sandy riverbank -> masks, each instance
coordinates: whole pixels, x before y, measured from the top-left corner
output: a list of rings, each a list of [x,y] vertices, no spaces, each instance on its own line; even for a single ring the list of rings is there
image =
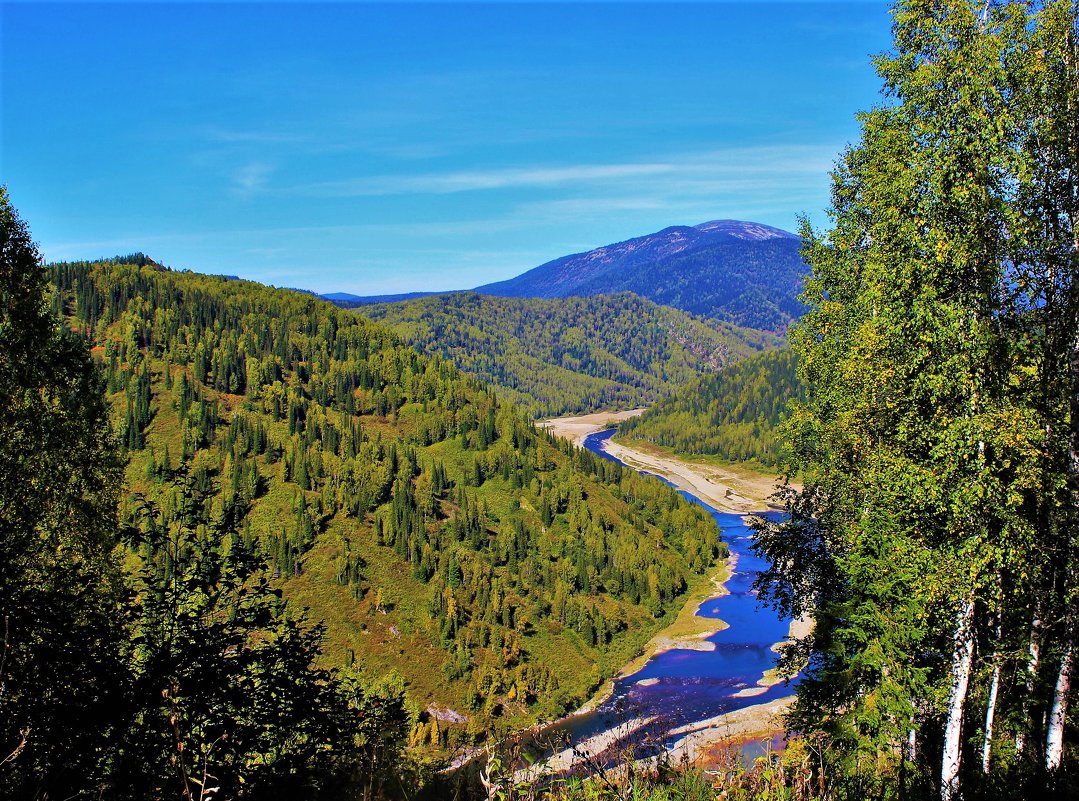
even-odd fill
[[[663,454],[608,441],[605,450],[630,466],[662,476],[679,488],[696,496],[720,511],[744,514],[768,509],[767,500],[777,488],[777,478],[769,476],[743,473],[708,464],[686,462]],[[782,718],[794,699],[790,696],[753,705],[678,729],[671,733],[683,735],[670,755],[677,759],[685,758],[707,767],[711,759],[708,754],[728,743],[769,737],[783,731]],[[624,677],[637,671],[655,654],[674,649],[712,650],[715,646],[706,639],[728,625],[719,619],[698,617],[696,611],[702,601],[727,593],[724,583],[735,569],[734,556],[727,563],[718,567],[710,581],[688,599],[676,621],[659,633],[648,643],[642,656],[623,668],[619,676]],[[587,436],[644,411],[644,409],[545,420],[539,424],[543,427],[582,446]],[[760,695],[782,680],[772,669],[755,686],[741,691],[746,696]],[[622,733],[606,732],[593,738],[590,748],[602,750],[617,741]],[[609,682],[580,712],[585,711],[604,701],[614,682]],[[806,621],[796,620],[790,624],[790,637],[803,637],[808,631]],[[642,721],[628,721],[628,727],[640,726]]]
[[[707,769],[723,759],[722,750],[727,747],[754,740],[768,739],[784,731],[783,719],[794,700],[792,695],[769,702],[747,707],[673,730],[671,734],[684,734],[682,738],[675,743],[667,756],[674,764],[684,760]]]
[[[627,419],[643,414],[647,409],[638,407],[637,409],[613,412],[599,412],[586,415],[555,418],[540,421],[537,425],[550,431],[557,436],[569,439],[579,446],[583,446],[583,441],[588,435],[602,430],[612,423],[619,423]]]
[[[701,768],[708,769],[729,763],[731,749],[737,750],[748,741],[770,739],[782,733],[784,717],[793,701],[793,697],[787,697],[749,707],[670,730],[667,734],[679,738],[665,751],[664,758],[670,764],[689,763]],[[637,746],[648,743],[654,734],[651,730],[656,718],[633,718],[570,747],[562,749],[532,766],[515,772],[514,781],[534,781],[540,776],[570,772],[585,763],[599,764],[611,758],[628,757]],[[633,762],[637,770],[654,767],[657,757],[647,757]],[[625,770],[624,764],[617,764],[607,774],[613,780]]]
[[[606,451],[634,468],[662,476],[680,489],[691,493],[719,511],[741,514],[768,510],[767,500],[778,488],[778,478],[700,462],[689,462],[666,455],[659,451],[608,440]],[[580,416],[549,419],[538,424],[556,435],[570,439],[580,446],[588,435],[602,430],[611,422],[618,422],[643,413],[644,408],[618,412],[603,412]]]

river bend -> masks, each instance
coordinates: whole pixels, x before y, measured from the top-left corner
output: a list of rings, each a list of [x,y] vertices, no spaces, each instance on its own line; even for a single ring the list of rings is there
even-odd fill
[[[708,599],[699,606],[697,615],[723,619],[729,627],[706,638],[714,647],[714,651],[675,649],[656,654],[637,672],[615,680],[611,695],[591,711],[572,716],[557,724],[557,730],[577,743],[623,726],[643,743],[670,745],[677,737],[670,732],[722,714],[790,695],[791,687],[782,683],[760,692],[758,683],[778,659],[771,646],[787,637],[790,623],[759,603],[751,587],[758,574],[768,565],[751,551],[752,533],[739,515],[718,512],[690,493],[679,491],[686,499],[703,507],[713,515],[732,554],[736,557],[735,570],[725,584],[728,594]],[[602,458],[625,464],[605,451],[603,445],[613,434],[614,429],[588,435],[583,446]],[[641,728],[633,722],[649,721]]]

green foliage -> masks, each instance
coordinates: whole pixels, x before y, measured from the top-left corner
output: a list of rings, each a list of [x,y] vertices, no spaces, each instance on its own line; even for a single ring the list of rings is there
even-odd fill
[[[297,293],[135,264],[55,264],[53,275],[72,326],[92,338],[108,379],[113,409],[129,455],[128,484],[156,509],[163,529],[175,529],[192,492],[201,508],[199,522],[185,525],[180,550],[209,542],[200,564],[215,553],[246,554],[269,565],[263,573],[254,568],[245,582],[266,579],[327,624],[324,666],[352,666],[366,676],[399,669],[419,704],[452,704],[471,718],[468,726],[446,726],[438,739],[481,736],[494,719],[521,722],[555,714],[583,700],[602,679],[630,658],[723,552],[714,521],[669,489],[536,430],[529,419],[438,357],[423,357],[368,320]],[[133,549],[160,569],[168,558],[154,546]]]
[[[163,513],[150,502],[138,501],[126,538],[128,546],[142,557],[132,587],[140,602],[132,623],[131,654],[135,719],[122,734],[123,743],[113,779],[118,786],[132,788],[136,797],[152,798],[198,794],[211,784],[230,797],[310,795],[332,775],[333,757],[348,752],[347,701],[331,675],[314,667],[322,637],[321,629],[307,627],[285,614],[284,604],[268,584],[263,563],[248,550],[228,517],[214,521],[209,514],[213,487],[181,473],[174,481],[178,491],[175,512]]]
[[[790,614],[813,614],[814,632],[786,654],[792,666],[806,665],[790,724],[799,731],[823,733],[829,745],[822,773],[836,797],[1062,797],[1073,792],[1074,751],[1054,752],[1053,740],[1074,732],[1069,671],[1076,641],[1076,488],[1079,284],[1076,104],[1079,100],[1077,6],[1071,2],[1006,4],[901,2],[895,12],[896,53],[877,62],[893,102],[862,116],[862,141],[844,154],[833,175],[833,229],[823,233],[804,228],[811,273],[804,297],[811,308],[791,334],[809,396],[785,424],[805,489],[789,493],[790,522],[758,525],[759,547],[774,565],[760,583],[763,594]]]
[[[115,735],[123,678],[119,653],[123,634],[115,610],[120,594],[119,575],[109,557],[116,537],[116,506],[120,475],[96,372],[84,343],[62,328],[50,311],[46,275],[27,228],[10,203],[6,189],[0,188],[0,589],[0,795],[10,798],[63,797],[102,780],[108,759],[104,741]]]
[[[630,293],[550,300],[483,296],[469,292],[429,297],[405,302],[360,307],[355,311],[391,327],[407,342],[423,352],[439,355],[495,387],[498,394],[537,415],[553,415],[649,404],[701,374],[710,373],[779,341],[772,335],[721,322],[703,322],[673,308],[663,307]]]
[[[788,402],[802,398],[804,394],[796,374],[794,353],[788,350],[773,350],[750,358],[693,382],[647,410],[643,415],[623,421],[619,427],[619,436],[658,444],[685,455],[710,455],[734,462],[750,461],[767,468],[777,468],[782,462],[781,442],[777,435],[777,428],[785,416]]]
[[[128,573],[115,562],[120,464],[109,428],[101,381],[85,343],[62,327],[52,313],[65,310],[66,300],[58,294],[48,303],[46,276],[25,226],[0,189],[0,405],[3,426],[0,441],[0,610],[4,644],[0,656],[0,787],[5,798],[335,798],[361,791],[369,798],[396,796],[401,782],[386,792],[387,780],[408,768],[401,752],[416,716],[405,707],[402,688],[365,686],[316,667],[323,633],[287,615],[278,591],[269,588],[265,566],[238,530],[237,497],[251,499],[258,476],[248,469],[235,473],[224,503],[205,465],[172,467],[167,448],[161,461],[150,458],[150,479],[170,485],[161,510],[145,499],[135,502],[126,540]],[[149,365],[127,329],[110,379],[125,423],[123,443],[133,454],[143,447],[152,396]],[[193,408],[199,393],[181,385],[179,396]],[[242,429],[257,442],[257,429]]]

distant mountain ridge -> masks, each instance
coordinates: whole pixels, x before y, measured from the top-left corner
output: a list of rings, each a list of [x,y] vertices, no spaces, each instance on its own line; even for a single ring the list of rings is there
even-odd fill
[[[611,275],[615,270],[657,261],[695,250],[715,242],[735,240],[758,242],[773,239],[799,239],[788,232],[760,224],[728,220],[718,220],[695,226],[672,226],[655,233],[552,260],[512,279],[492,283],[476,288],[477,293],[501,296],[560,297],[578,293],[573,290],[599,277],[617,280],[617,276]]]
[[[801,238],[790,232],[760,223],[734,220],[716,220],[693,226],[674,226],[643,236],[555,259],[508,280],[486,284],[472,290],[484,295],[508,297],[556,298],[632,292],[655,302],[706,317],[773,332],[781,332],[805,310],[797,299],[807,267],[801,257]],[[344,307],[409,300],[446,293],[416,292],[366,297],[342,292],[320,296]]]
[[[317,295],[322,299],[329,301],[342,308],[352,308],[360,306],[384,303],[392,303],[445,294],[445,292],[415,292],[367,296],[361,296],[345,292],[335,292]]]
[[[763,224],[733,220],[715,220],[695,226],[672,226],[659,232],[550,261],[515,278],[478,287],[477,293],[499,296],[556,298],[577,295],[585,296],[630,291],[661,304],[745,326],[775,331],[783,329],[804,310],[796,298],[807,268],[800,255],[801,241],[795,234]]]

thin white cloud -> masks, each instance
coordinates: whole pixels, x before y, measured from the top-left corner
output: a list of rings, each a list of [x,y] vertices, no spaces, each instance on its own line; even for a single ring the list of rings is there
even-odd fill
[[[537,188],[656,175],[672,172],[673,165],[660,163],[629,163],[625,164],[591,164],[548,167],[509,168],[410,175],[382,175],[342,181],[321,182],[293,188],[290,192],[329,197],[354,197],[411,194],[450,194],[462,192],[514,188]]]
[[[523,226],[536,226],[589,219],[604,220],[617,213],[634,212],[663,212],[666,217],[677,217],[686,222],[701,222],[718,216],[734,216],[734,209],[753,209],[773,215],[784,208],[790,213],[810,209],[806,204],[815,204],[826,198],[835,145],[783,147],[758,147],[670,156],[666,161],[668,169],[641,180],[596,181],[571,195],[518,202],[509,216]]]
[[[798,178],[825,176],[830,168],[835,151],[834,144],[822,145],[767,146],[671,155],[657,161],[545,166],[540,165],[412,174],[387,174],[305,184],[288,188],[287,193],[316,197],[333,198],[414,195],[436,195],[510,189],[547,189],[563,187],[587,191],[601,191],[605,188],[626,186],[651,187],[650,194],[666,196],[684,193],[754,191],[770,184],[788,186]]]
[[[231,188],[234,193],[242,197],[249,197],[264,189],[269,178],[275,170],[275,166],[264,162],[252,162],[235,169],[231,176]]]
[[[233,144],[290,144],[308,141],[309,137],[301,134],[281,131],[259,130],[248,130],[230,129],[211,126],[198,129],[198,131],[204,138],[216,143]]]

